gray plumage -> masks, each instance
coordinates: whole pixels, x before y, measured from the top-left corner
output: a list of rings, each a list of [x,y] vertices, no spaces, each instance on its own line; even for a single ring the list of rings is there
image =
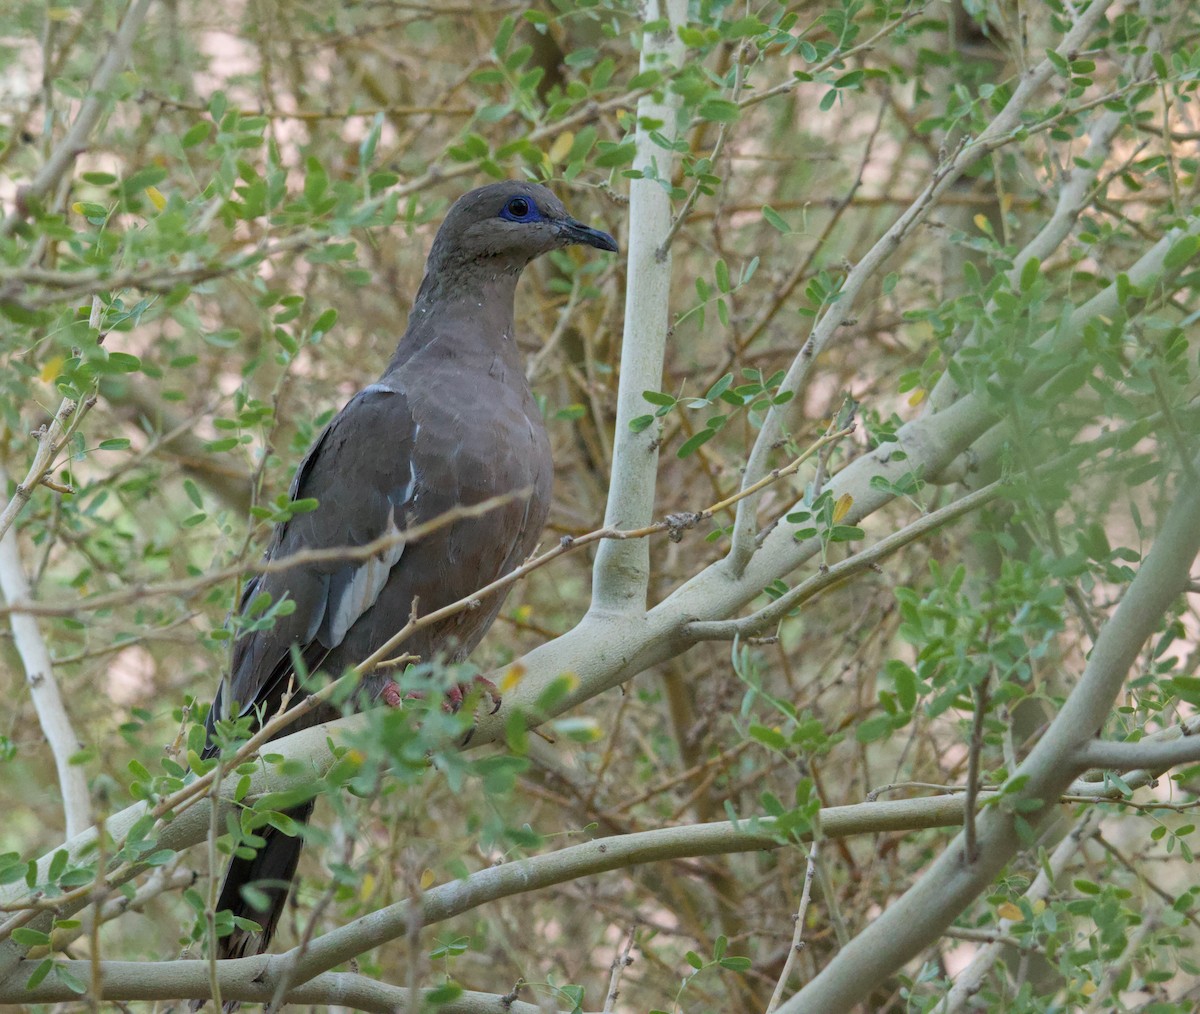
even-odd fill
[[[576,243],[616,251],[612,237],[574,221],[551,191],[531,183],[506,181],[464,194],[450,209],[434,241],[405,333],[380,380],[357,393],[317,438],[298,468],[291,489],[292,499],[315,497],[320,506],[277,527],[265,557],[278,560],[304,549],[360,545],[438,517],[448,510],[525,489],[530,492],[474,519],[461,519],[409,544],[403,542],[369,560],[302,566],[260,576],[247,583],[240,609],[264,591],[276,602],[286,595],[296,606],[270,629],[245,634],[235,641],[231,672],[218,691],[208,722],[229,712],[274,714],[293,675],[290,650],[296,644],[309,669],[336,674],[367,657],[403,625],[416,598],[423,614],[462,598],[519,565],[536,545],[549,509],[553,466],[548,439],[514,336],[514,294],[520,273],[537,255]],[[267,844],[251,859],[233,859],[217,905],[262,924],[263,934],[236,931],[219,942],[222,958],[263,952],[282,910],[300,853],[301,840],[267,830]],[[401,649],[425,658],[465,659],[493,622],[504,598],[498,594],[474,609],[418,632]],[[241,886],[258,880],[272,902],[266,913],[253,909],[241,895]],[[390,677],[372,674],[364,683],[366,696],[375,697]],[[305,716],[306,726],[334,717],[327,712]],[[291,814],[303,822],[312,804]]]

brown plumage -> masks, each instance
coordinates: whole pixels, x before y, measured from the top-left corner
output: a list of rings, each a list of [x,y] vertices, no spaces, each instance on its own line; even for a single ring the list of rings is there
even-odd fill
[[[215,716],[275,713],[293,675],[290,648],[297,645],[309,669],[337,674],[371,654],[404,624],[416,597],[424,614],[463,597],[519,565],[538,541],[549,507],[553,465],[542,417],[525,380],[524,365],[514,338],[514,292],[521,270],[540,254],[575,243],[616,251],[612,237],[569,218],[561,202],[541,185],[509,181],[476,189],[453,204],[435,238],[405,334],[381,379],[356,394],[313,443],[295,474],[291,498],[317,498],[320,506],[277,527],[265,557],[276,560],[310,548],[362,545],[387,533],[428,521],[455,507],[522,490],[531,491],[476,519],[463,519],[366,561],[300,566],[248,581],[239,609],[265,591],[276,602],[286,595],[297,607],[270,629],[244,634],[235,641],[231,673],[219,689],[209,717],[210,740]],[[235,858],[230,864],[217,906],[261,924],[261,934],[238,930],[219,941],[220,957],[238,957],[265,951],[283,908],[303,841],[266,829],[266,844],[250,859]],[[503,603],[499,594],[475,609],[418,632],[402,648],[425,659],[463,660],[481,639]],[[265,912],[251,907],[241,888],[257,881],[271,902]],[[376,698],[390,678],[373,674],[364,681],[364,697]],[[305,717],[304,726],[334,718],[328,710]],[[310,803],[290,814],[302,822],[312,813]]]

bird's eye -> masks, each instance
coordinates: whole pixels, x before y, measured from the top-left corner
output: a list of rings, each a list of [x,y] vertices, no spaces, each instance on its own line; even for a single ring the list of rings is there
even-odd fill
[[[531,216],[531,207],[530,203],[527,199],[519,197],[515,197],[508,202],[505,209],[508,213],[508,217],[516,219],[525,219]]]

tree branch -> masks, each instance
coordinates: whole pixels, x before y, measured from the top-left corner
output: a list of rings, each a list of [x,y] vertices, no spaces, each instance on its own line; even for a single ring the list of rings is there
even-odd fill
[[[1099,819],[1098,810],[1088,810],[1077,822],[1073,829],[1057,845],[1047,861],[1039,866],[1037,875],[1022,897],[1031,904],[1047,898],[1056,881],[1063,874],[1083,843],[1094,831]],[[958,974],[950,991],[936,1009],[935,1014],[954,1014],[965,1009],[968,1002],[979,991],[986,976],[1003,955],[1006,943],[993,940],[979,950],[968,966]],[[1016,920],[1004,918],[999,921],[993,931],[997,936],[1007,937]]]
[[[429,1009],[424,998],[433,990],[420,990],[421,999],[414,1005],[410,989],[374,980],[360,974],[328,972],[289,989],[286,999],[288,1003],[346,1007],[380,1014]],[[210,999],[206,981],[199,983],[199,960],[156,963],[125,961],[104,961],[100,964],[105,995],[130,1000]],[[438,1014],[545,1014],[549,1008],[567,1014],[556,1006],[525,1002],[503,995],[466,991],[453,1001],[437,1003]],[[271,987],[254,979],[251,969],[235,967],[243,962],[222,961],[219,966],[222,999],[266,1004],[271,998]],[[78,1001],[78,994],[51,975],[33,989],[13,993],[13,1003],[46,1003]],[[90,962],[70,960],[55,963],[77,977],[89,974]],[[18,968],[16,978],[27,979],[40,962],[25,959]]]
[[[22,661],[31,699],[54,760],[63,802],[66,836],[72,838],[90,825],[89,793],[84,767],[71,765],[71,759],[80,749],[80,742],[74,731],[55,678],[52,660],[35,617],[14,613],[9,617],[14,641]],[[0,589],[9,607],[30,601],[31,590],[22,565],[16,531],[10,527],[0,538]],[[0,486],[7,486],[7,477],[0,467]]]
[[[921,223],[945,190],[949,189],[970,166],[1008,140],[1010,133],[1019,126],[1022,111],[1056,71],[1054,64],[1047,58],[1035,68],[1025,73],[1005,106],[977,138],[963,144],[947,164],[938,168],[926,189],[847,274],[834,302],[828,306],[791,364],[779,390],[800,394],[815,360],[832,339],[852,310],[867,281],[876,273],[917,225]],[[744,476],[744,485],[752,483],[763,474],[769,456],[783,437],[786,406],[771,407],[751,451]],[[755,551],[757,497],[751,497],[739,505],[728,562],[734,574],[740,574]],[[1068,54],[1079,48],[1102,18],[1109,4],[1098,2],[1090,6],[1059,44],[1057,54]]]
[[[38,200],[58,185],[80,154],[86,150],[90,137],[107,103],[107,93],[115,77],[126,65],[135,40],[150,5],[150,0],[134,0],[127,9],[118,29],[99,64],[73,123],[41,169],[30,183],[18,191],[15,208],[0,224],[0,237],[9,235],[19,222],[27,216],[31,200]]]
[[[1141,768],[1163,771],[1177,765],[1200,763],[1200,736],[1190,735],[1183,738],[1155,741],[1147,739],[1139,741],[1122,741],[1090,740],[1082,744],[1075,750],[1072,760],[1077,773],[1093,768],[1129,771]]]
[[[771,818],[754,818],[734,824],[728,821],[660,829],[599,839],[530,858],[480,870],[465,879],[436,886],[423,893],[417,914],[407,900],[367,914],[310,942],[298,961],[298,947],[281,955],[262,955],[218,963],[223,998],[246,998],[225,988],[247,982],[262,984],[268,1001],[283,972],[291,968],[297,982],[305,981],[385,941],[404,937],[412,917],[422,926],[432,925],[496,900],[609,871],[654,862],[775,848],[783,843]],[[821,811],[822,838],[955,825],[962,821],[962,799],[957,795],[835,806]],[[245,802],[304,783],[332,766],[327,737],[347,733],[362,723],[359,715],[326,726],[308,729],[270,744],[280,763],[258,766]],[[205,797],[162,828],[156,846],[180,852],[204,839],[209,829],[211,799]],[[10,940],[0,943],[0,1004],[24,999],[23,951]],[[169,994],[175,998],[209,997],[208,961],[200,960],[140,965],[148,978],[159,968],[188,969],[188,991]],[[54,918],[67,918],[90,901],[90,891],[84,888],[77,899],[66,900],[28,924],[37,930]],[[141,802],[109,818],[108,829],[118,843],[148,808]],[[64,845],[75,860],[90,853],[95,841],[95,828]],[[232,804],[236,781],[227,778],[221,786],[221,821]],[[26,890],[23,886],[0,888],[0,904]],[[39,860],[39,877],[44,875],[54,853]],[[137,869],[113,883],[131,879]],[[226,974],[230,966],[243,971]]]
[[[635,164],[648,175],[630,182],[627,287],[610,488],[605,515],[606,528],[630,528],[647,524],[653,515],[658,457],[656,426],[635,434],[629,422],[644,411],[643,391],[660,387],[669,323],[670,255],[656,255],[671,226],[670,199],[658,179],[671,177],[672,156],[650,135],[661,132],[669,142],[677,136],[680,95],[666,88],[644,96],[638,101]],[[649,549],[644,543],[607,543],[599,547],[595,561],[591,613],[644,613],[649,579]],[[677,30],[687,22],[687,0],[649,0],[644,13],[646,22],[665,18],[666,28],[644,36],[640,70],[657,69],[667,73],[681,65],[686,51]],[[659,124],[654,131],[646,123]]]
[[[30,500],[35,489],[45,481],[59,453],[77,429],[84,416],[95,404],[94,393],[78,402],[67,399],[63,400],[53,418],[34,434],[37,438],[37,448],[24,480],[20,483],[0,514],[0,538],[7,533],[24,507]],[[0,485],[7,490],[8,480],[7,475],[0,475]]]
[[[1022,810],[1018,826],[1016,809],[992,805],[977,821],[979,857],[974,863],[967,862],[961,833],[929,868],[923,877],[846,947],[809,984],[780,1009],[781,1014],[843,1011],[862,1001],[873,986],[931,944],[1003,868],[1022,844],[1021,825],[1035,829],[1053,812],[1050,803],[1061,795],[1076,770],[1076,759],[1089,738],[1102,728],[1138,654],[1190,577],[1188,572],[1200,548],[1200,483],[1184,479],[1157,538],[1110,620],[1104,625],[1083,674],[1048,730],[1013,774],[1022,786],[1006,796],[1013,804],[1036,800],[1040,810]]]

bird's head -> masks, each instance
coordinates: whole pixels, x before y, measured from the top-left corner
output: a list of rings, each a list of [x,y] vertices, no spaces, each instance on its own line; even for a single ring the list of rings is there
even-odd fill
[[[530,182],[510,181],[481,187],[460,197],[450,209],[436,236],[430,256],[430,264],[469,263],[489,262],[497,268],[518,271],[542,253],[575,244],[582,244],[609,251],[617,251],[616,241],[608,233],[586,226],[569,215],[561,201],[545,187]]]

